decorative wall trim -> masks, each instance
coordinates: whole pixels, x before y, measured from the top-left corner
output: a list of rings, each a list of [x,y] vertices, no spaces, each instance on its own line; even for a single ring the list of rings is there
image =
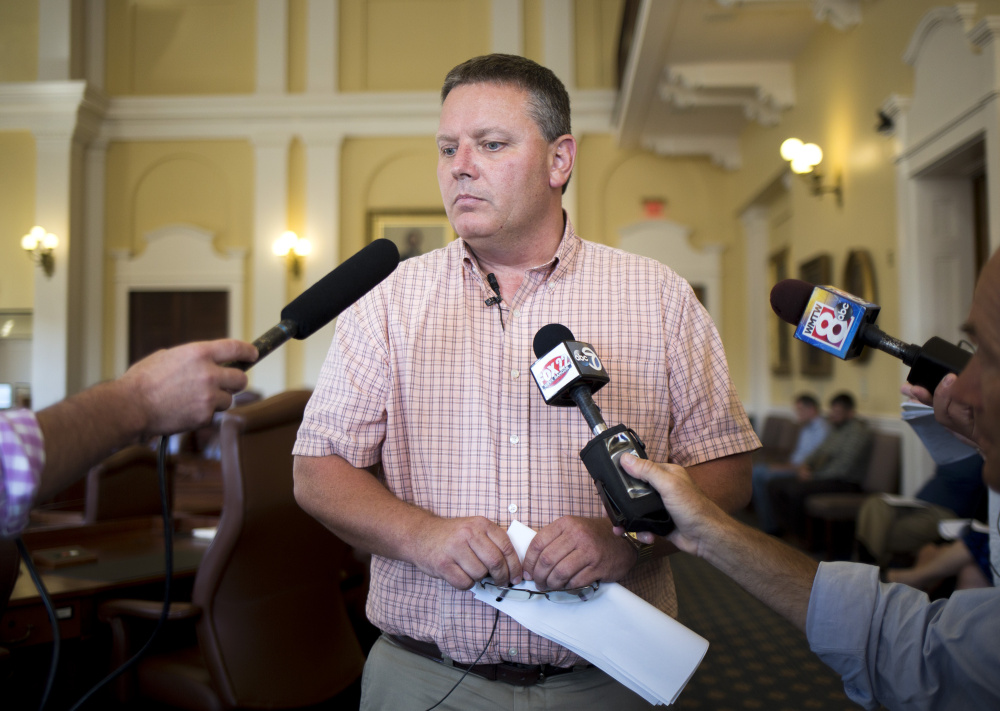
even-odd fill
[[[925,15],[914,32],[903,56],[903,61],[908,65],[913,66],[922,49],[923,45],[938,25],[956,22],[960,22],[966,35],[973,29],[972,22],[976,9],[976,3],[967,2],[965,3],[958,3],[951,7],[934,8]]]
[[[144,239],[147,245],[142,255],[135,257],[131,250],[111,250],[111,255],[115,260],[115,375],[123,374],[128,364],[128,304],[130,291],[171,291],[224,290],[229,292],[228,337],[240,338],[243,330],[245,249],[229,249],[225,255],[219,254],[213,247],[213,233],[195,225],[173,223],[146,233]]]

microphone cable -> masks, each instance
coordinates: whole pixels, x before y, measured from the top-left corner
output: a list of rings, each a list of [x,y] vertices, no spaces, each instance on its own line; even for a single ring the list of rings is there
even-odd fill
[[[61,647],[61,636],[57,620],[52,602],[21,536],[16,539],[16,544],[22,559],[39,593],[48,616],[52,630],[52,655],[49,672],[39,707],[39,711],[43,711],[47,703],[54,681],[58,665]]]
[[[166,471],[166,458],[168,437],[165,435],[160,437],[158,449],[157,466],[161,501],[165,556],[165,571],[163,607],[155,628],[143,646],[130,658],[100,681],[88,691],[71,707],[70,711],[77,711],[96,693],[131,667],[146,653],[166,622],[170,609],[173,566],[173,524],[167,496]]]
[[[445,695],[436,703],[425,711],[432,711],[442,704],[455,690],[469,674],[471,670],[482,658],[488,649],[494,637],[497,627],[500,614],[500,610],[496,608],[493,625],[489,639],[483,649],[478,656],[472,663],[462,676]]]

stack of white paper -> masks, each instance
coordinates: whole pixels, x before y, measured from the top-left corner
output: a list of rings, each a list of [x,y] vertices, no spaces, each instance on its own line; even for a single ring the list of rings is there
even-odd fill
[[[603,670],[653,704],[672,704],[700,664],[708,648],[707,641],[618,584],[608,583],[601,585],[596,596],[586,602],[554,603],[538,596],[528,601],[497,600],[495,595],[477,585],[472,588],[477,598],[498,609],[532,631],[564,646]],[[516,520],[507,531],[522,561],[529,544],[536,532]],[[534,589],[533,583],[527,581],[517,586]]]

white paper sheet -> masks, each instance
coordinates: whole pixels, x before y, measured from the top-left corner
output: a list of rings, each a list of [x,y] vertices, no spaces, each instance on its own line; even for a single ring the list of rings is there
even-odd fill
[[[473,586],[472,590],[478,599],[498,609],[529,629],[568,648],[618,680],[653,704],[672,704],[700,664],[708,648],[707,641],[618,584],[602,583],[595,597],[583,603],[554,603],[538,596],[526,601],[500,600],[479,586]],[[508,534],[521,560],[536,532],[515,520],[508,529]],[[526,581],[518,586],[534,589],[533,583]]]
[[[920,438],[936,464],[943,465],[958,461],[976,454],[976,450],[959,440],[953,433],[938,422],[934,417],[934,412],[932,407],[914,401],[906,401],[902,403],[902,419],[910,424],[913,429]]]

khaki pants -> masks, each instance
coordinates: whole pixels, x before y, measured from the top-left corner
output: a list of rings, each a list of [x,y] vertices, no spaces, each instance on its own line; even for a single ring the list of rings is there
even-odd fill
[[[525,711],[536,709],[573,711],[583,709],[625,711],[653,709],[645,700],[598,669],[594,667],[548,678],[533,686],[522,687],[488,680],[469,673],[439,708],[466,711],[488,709],[492,711]],[[424,711],[439,702],[462,677],[464,671],[423,657],[403,649],[383,636],[376,641],[368,656],[363,675],[361,706],[362,711]]]
[[[923,507],[902,507],[889,505],[880,496],[874,495],[867,498],[859,511],[857,522],[856,537],[874,557],[878,566],[886,566],[896,554],[916,555],[920,548],[939,539],[938,524],[941,520],[957,517],[950,509],[934,505]]]

